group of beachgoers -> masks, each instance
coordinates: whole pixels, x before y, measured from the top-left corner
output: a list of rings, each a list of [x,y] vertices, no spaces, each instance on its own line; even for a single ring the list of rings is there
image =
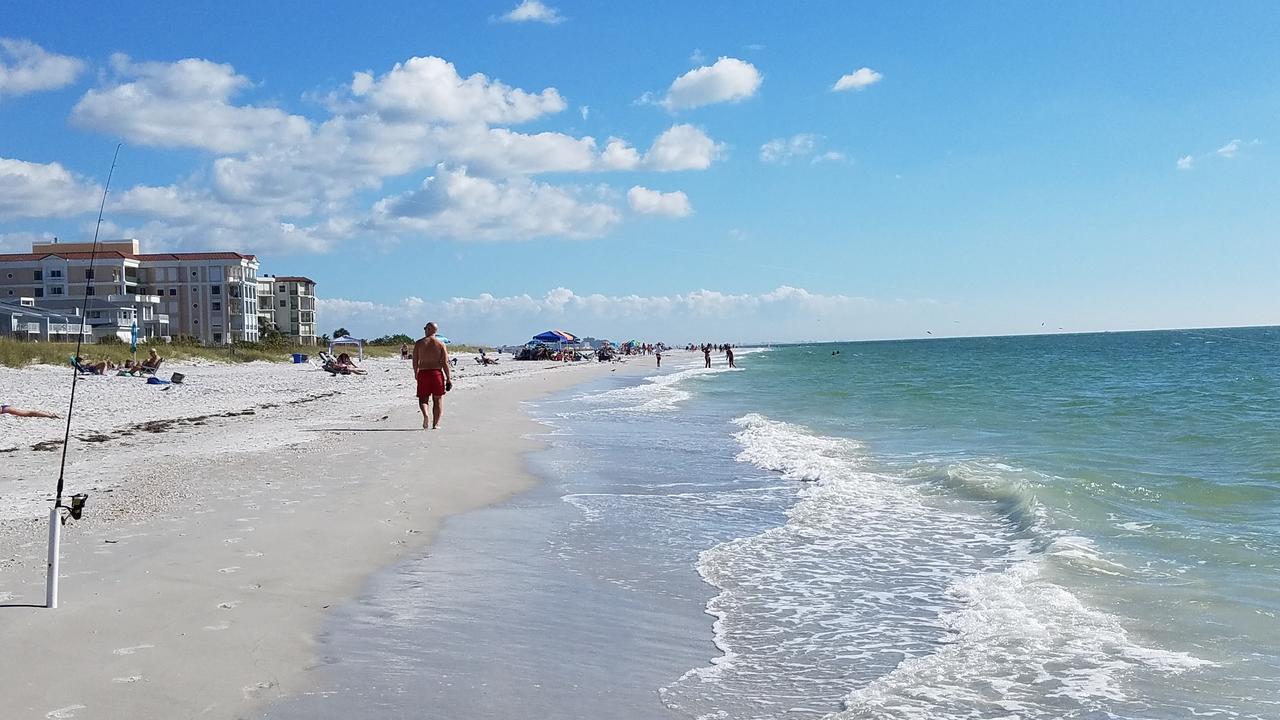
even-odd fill
[[[71,357],[71,363],[81,374],[104,375],[114,371],[117,376],[135,376],[154,375],[164,360],[153,347],[149,352],[147,358],[139,362],[127,358],[122,365],[107,359],[96,361],[88,361],[78,355]]]
[[[90,362],[77,355],[71,357],[71,363],[80,374],[91,375],[106,375],[113,370],[117,376],[135,376],[154,375],[163,361],[154,349],[150,349],[148,358],[139,362],[128,360],[119,365],[109,360]],[[0,416],[4,415],[27,418],[39,418],[56,419],[60,416],[52,412],[6,404],[0,404]]]
[[[736,368],[734,352],[732,344],[717,344],[705,343],[700,345],[690,344],[685,349],[691,352],[702,352],[704,356],[704,368],[712,368],[712,353],[717,352],[722,353],[726,356],[728,367],[732,368]]]

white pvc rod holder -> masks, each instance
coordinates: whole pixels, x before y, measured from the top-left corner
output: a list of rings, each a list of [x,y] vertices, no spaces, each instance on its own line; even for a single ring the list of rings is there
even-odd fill
[[[58,595],[61,527],[59,508],[55,507],[50,509],[50,519],[47,568],[46,607],[54,610],[58,605]]]

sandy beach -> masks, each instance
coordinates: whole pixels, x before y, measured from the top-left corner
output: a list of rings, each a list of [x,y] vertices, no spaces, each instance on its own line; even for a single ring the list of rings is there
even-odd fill
[[[25,650],[0,654],[0,690],[7,718],[247,717],[258,704],[283,698],[307,688],[307,672],[324,662],[314,654],[315,632],[329,608],[349,598],[370,574],[428,543],[442,518],[506,498],[532,484],[521,455],[534,447],[540,427],[519,410],[521,402],[607,373],[648,371],[645,361],[617,365],[504,362],[484,369],[463,356],[442,432],[424,432],[411,397],[408,369],[399,360],[370,360],[364,377],[332,377],[310,366],[275,364],[173,366],[188,379],[167,391],[131,378],[87,378],[80,385],[67,470],[67,491],[91,493],[86,518],[65,527],[61,609],[42,609],[47,500],[57,474],[61,422],[4,417],[0,459],[0,646]],[[0,390],[10,403],[64,410],[68,374],[59,367],[0,371]]]

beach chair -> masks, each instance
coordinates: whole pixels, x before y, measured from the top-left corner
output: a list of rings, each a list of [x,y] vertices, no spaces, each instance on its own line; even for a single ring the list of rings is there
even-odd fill
[[[145,360],[137,366],[139,375],[155,375],[162,364],[164,359],[162,358],[158,358],[154,366],[149,364]]]
[[[92,367],[86,366],[77,361],[76,356],[69,356],[69,363],[82,375],[97,375],[102,374]]]

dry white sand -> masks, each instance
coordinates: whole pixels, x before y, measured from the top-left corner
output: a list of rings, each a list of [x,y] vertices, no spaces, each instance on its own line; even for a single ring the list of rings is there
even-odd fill
[[[463,357],[441,432],[421,431],[408,368],[398,360],[368,361],[368,376],[333,378],[310,367],[274,364],[174,366],[189,377],[185,386],[167,391],[124,377],[89,378],[80,385],[66,492],[91,491],[86,520],[67,526],[64,536],[61,609],[30,608],[43,603],[47,499],[56,475],[58,452],[31,448],[62,435],[58,421],[4,417],[0,432],[0,460],[0,594],[0,716],[7,718],[236,718],[250,716],[256,703],[307,690],[307,671],[324,661],[313,655],[314,635],[327,608],[352,596],[368,574],[427,542],[443,516],[488,504],[529,486],[521,457],[539,428],[518,408],[521,402],[610,371],[648,371],[643,360],[623,366],[513,362],[482,368]],[[0,390],[7,403],[43,407],[65,404],[68,374],[59,369],[0,370]]]

